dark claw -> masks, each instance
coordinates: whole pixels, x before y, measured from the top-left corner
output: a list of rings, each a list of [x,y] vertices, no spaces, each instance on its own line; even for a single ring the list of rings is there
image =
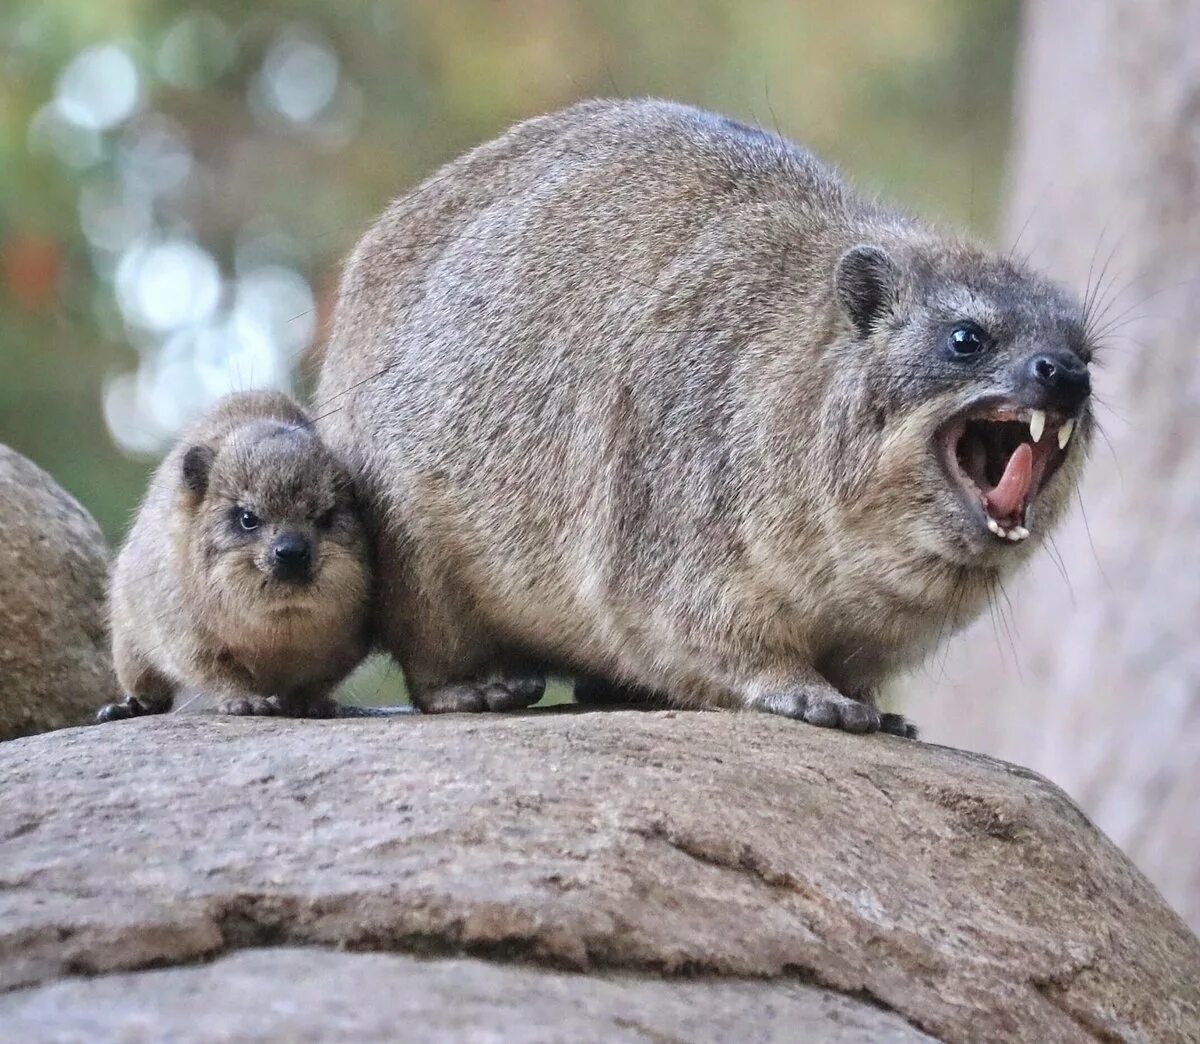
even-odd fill
[[[95,716],[95,723],[102,723],[161,713],[165,713],[171,707],[169,702],[161,705],[147,704],[135,697],[128,697],[124,700],[106,704],[100,707]]]
[[[910,739],[918,738],[918,727],[902,715],[893,713],[882,713],[880,717],[880,730],[886,733]]]
[[[108,703],[100,707],[95,716],[95,723],[103,723],[127,719],[135,716],[127,701]]]

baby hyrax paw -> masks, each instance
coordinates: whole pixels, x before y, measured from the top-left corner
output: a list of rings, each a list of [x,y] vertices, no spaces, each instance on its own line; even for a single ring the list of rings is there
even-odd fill
[[[164,713],[170,709],[171,705],[170,701],[164,702],[160,701],[156,702],[142,700],[134,696],[128,696],[124,700],[105,704],[98,709],[95,718],[95,723],[102,723],[155,714]]]
[[[414,701],[423,713],[472,713],[521,709],[531,706],[541,700],[545,690],[545,678],[540,676],[532,675],[458,683],[432,688],[413,695]]]

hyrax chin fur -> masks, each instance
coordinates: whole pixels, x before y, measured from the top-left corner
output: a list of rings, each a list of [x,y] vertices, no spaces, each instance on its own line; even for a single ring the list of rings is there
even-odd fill
[[[538,696],[545,670],[574,674],[584,699],[652,695],[677,705],[756,708],[847,730],[913,733],[905,719],[876,711],[877,687],[978,614],[998,582],[1021,564],[1064,511],[1091,437],[1087,333],[1080,305],[1027,268],[864,200],[809,153],[772,134],[673,103],[593,102],[524,123],[457,160],[389,207],[348,263],[318,394],[323,438],[361,474],[380,568],[379,637],[404,665],[414,701],[425,710],[477,710],[524,705]]]
[[[162,712],[199,698],[227,713],[329,716],[337,708],[329,693],[368,651],[369,557],[349,475],[319,440],[301,407],[280,393],[246,393],[227,397],[187,432],[158,468],[113,570],[110,599],[114,662],[126,699],[100,709],[99,720]]]

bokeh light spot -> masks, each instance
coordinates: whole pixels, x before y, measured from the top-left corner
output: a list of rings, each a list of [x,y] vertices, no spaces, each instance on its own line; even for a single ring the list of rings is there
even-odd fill
[[[117,126],[131,115],[137,106],[139,94],[139,77],[133,61],[125,50],[114,44],[102,44],[83,50],[64,68],[57,82],[55,104],[64,119],[77,126],[91,131],[105,131]]]
[[[217,265],[211,254],[191,240],[173,239],[155,243],[138,242],[122,255],[116,274],[116,286],[119,305],[127,323],[161,333],[201,323],[214,313],[220,299],[222,284]]]
[[[312,122],[334,98],[339,83],[339,60],[332,50],[323,43],[292,30],[282,32],[266,52],[257,83],[260,96],[269,108],[292,123],[303,124]]]

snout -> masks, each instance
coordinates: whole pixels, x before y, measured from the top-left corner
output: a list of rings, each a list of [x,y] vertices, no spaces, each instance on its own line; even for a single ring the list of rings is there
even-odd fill
[[[278,535],[270,546],[269,559],[271,574],[278,579],[291,582],[304,582],[310,579],[312,574],[313,555],[311,542],[304,534],[293,532],[285,532]]]
[[[1091,392],[1090,374],[1084,361],[1072,352],[1064,350],[1038,351],[1025,363],[1024,382],[1039,406],[1059,411],[1068,416],[1074,416]]]

